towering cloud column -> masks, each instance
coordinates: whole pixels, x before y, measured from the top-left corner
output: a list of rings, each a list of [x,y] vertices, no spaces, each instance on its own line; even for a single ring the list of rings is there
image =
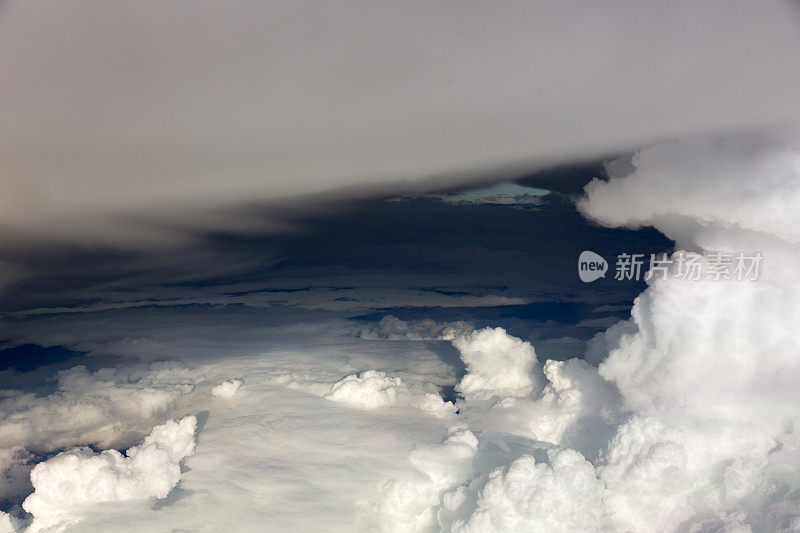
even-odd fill
[[[704,527],[746,527],[772,531],[799,526],[800,450],[795,428],[800,414],[800,172],[798,152],[786,144],[694,138],[641,150],[632,160],[632,170],[625,177],[613,174],[608,182],[596,180],[587,186],[587,197],[578,206],[584,214],[604,225],[636,227],[650,224],[675,240],[678,248],[668,277],[654,276],[647,290],[636,299],[629,323],[604,334],[611,352],[598,368],[601,376],[616,384],[631,415],[619,428],[598,471],[608,490],[606,501],[613,523],[639,530],[670,530],[686,522]],[[763,256],[757,280],[709,274],[721,259],[735,263],[740,254]],[[682,248],[700,253],[701,279],[690,279],[680,273],[677,259]]]

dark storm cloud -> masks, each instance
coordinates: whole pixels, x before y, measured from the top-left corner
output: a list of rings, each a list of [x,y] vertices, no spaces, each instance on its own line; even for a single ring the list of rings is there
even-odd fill
[[[699,131],[760,127],[797,119],[796,93],[800,92],[800,65],[796,60],[798,20],[791,4],[782,2],[680,2],[667,4],[626,1],[600,4],[576,2],[330,3],[281,2],[167,3],[159,1],[71,2],[38,1],[5,3],[0,21],[0,90],[3,96],[0,130],[0,217],[4,241],[33,234],[115,242],[173,240],[186,235],[144,222],[172,220],[172,229],[200,225],[250,227],[264,222],[203,215],[194,210],[344,189],[355,195],[365,187],[438,176],[464,180],[486,177],[477,168],[508,175],[551,164],[633,148],[664,137]]]

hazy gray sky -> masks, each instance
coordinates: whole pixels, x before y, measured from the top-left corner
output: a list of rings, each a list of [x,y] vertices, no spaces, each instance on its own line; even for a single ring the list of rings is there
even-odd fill
[[[800,119],[796,98],[800,91],[800,14],[791,3],[777,2],[434,2],[204,2],[141,0],[56,2],[35,0],[5,2],[0,9],[0,225],[49,235],[84,231],[75,217],[147,211],[165,213],[321,192],[337,188],[409,180],[500,165],[534,165],[591,157],[697,131],[709,132],[766,127]]]

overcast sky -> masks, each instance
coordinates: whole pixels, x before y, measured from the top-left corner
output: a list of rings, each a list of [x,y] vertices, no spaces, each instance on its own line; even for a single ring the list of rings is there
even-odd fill
[[[589,159],[687,133],[758,128],[791,122],[800,116],[795,97],[800,93],[800,11],[790,2],[478,2],[396,3],[349,1],[330,3],[237,1],[221,3],[142,0],[56,2],[33,0],[0,4],[0,225],[7,240],[17,234],[92,236],[91,227],[73,217],[150,213],[196,223],[193,208],[220,207],[338,189],[449,175],[473,177],[482,169],[503,167],[514,172],[566,160]],[[117,239],[148,236],[124,227],[113,233],[108,225],[103,233]]]

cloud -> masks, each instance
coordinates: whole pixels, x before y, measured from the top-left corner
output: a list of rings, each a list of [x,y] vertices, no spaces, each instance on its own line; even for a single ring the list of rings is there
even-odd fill
[[[587,461],[575,450],[548,450],[548,464],[540,464],[531,456],[523,456],[512,463],[507,470],[497,469],[492,472],[478,499],[477,508],[466,522],[457,522],[454,531],[465,532],[499,532],[522,531],[573,532],[575,531],[598,532],[606,530],[608,525],[603,504],[604,484],[596,477],[593,465]]]
[[[357,374],[348,375],[332,384],[328,393],[324,394],[325,399],[348,404],[360,409],[373,410],[393,405],[399,405],[416,407],[437,418],[446,418],[455,414],[456,409],[452,402],[446,402],[436,393],[424,392],[410,388],[400,378],[387,376],[383,371],[370,370]]]
[[[441,445],[422,448],[414,451],[409,458],[418,473],[409,479],[393,480],[384,485],[378,507],[382,530],[392,532],[397,531],[412,532],[423,531],[436,522],[436,510],[442,498],[442,493],[459,483],[467,480],[472,472],[471,463],[477,452],[478,440],[472,432],[463,428],[455,428]]]
[[[382,372],[371,370],[357,375],[346,376],[332,385],[329,393],[325,395],[325,398],[335,401],[347,403],[365,409],[375,409],[395,403],[398,395],[398,389],[405,387],[401,379],[388,377]]]
[[[634,158],[634,171],[625,177],[612,176],[611,182],[590,184],[582,209],[600,222],[617,225],[653,225],[703,253],[702,262],[707,263],[715,250],[732,251],[758,234],[765,245],[765,274],[757,281],[683,279],[674,268],[666,278],[655,277],[633,306],[631,319],[609,329],[593,343],[594,359],[603,359],[598,369],[579,361],[544,362],[544,388],[494,389],[494,404],[466,400],[459,405],[461,418],[483,443],[499,438],[509,452],[510,435],[521,435],[550,442],[548,458],[542,463],[525,453],[483,478],[490,448],[480,448],[473,463],[473,480],[443,494],[436,508],[449,512],[451,523],[467,529],[508,531],[536,527],[552,530],[674,530],[789,531],[798,524],[797,475],[800,459],[796,428],[799,422],[797,382],[800,377],[797,301],[800,276],[793,223],[778,216],[791,210],[798,173],[797,156],[782,145],[762,144],[759,149],[705,139],[692,139],[644,150]],[[526,358],[504,357],[505,332],[482,330],[466,338],[487,336],[478,349],[458,336],[454,342],[471,373],[471,358],[486,364],[475,371],[482,384],[510,376],[531,376],[530,369],[519,373],[519,361],[536,362],[532,349]],[[658,202],[634,201],[655,191]],[[548,488],[536,498],[539,483]],[[582,448],[586,456],[563,446]],[[740,173],[726,181],[729,170]]]
[[[603,410],[616,399],[595,368],[577,359],[567,361],[547,361],[544,366],[545,384],[543,389],[504,386],[493,389],[491,396],[473,395],[458,403],[459,414],[447,420],[455,425],[442,445],[414,451],[409,458],[424,478],[400,479],[389,482],[383,492],[379,507],[385,531],[397,530],[399,522],[407,531],[428,531],[432,528],[448,531],[514,531],[537,528],[556,531],[601,530],[607,521],[603,500],[605,487],[592,466],[578,451],[552,448],[553,443],[570,444],[586,448],[593,446],[595,455],[602,444],[590,443],[592,437],[585,435],[582,441],[566,431],[574,423],[577,432],[598,433],[598,425],[591,417],[601,419]],[[513,374],[520,362],[507,356],[517,347],[526,363],[535,362],[535,354],[529,344],[509,335],[500,328],[486,328],[453,340],[466,364],[479,350],[482,357],[497,358],[483,369],[482,380],[489,383]],[[523,436],[531,442],[542,441],[550,459],[539,465],[532,456],[524,455],[516,459],[514,435]],[[503,450],[495,453],[487,443],[480,449],[479,441],[500,442]],[[461,441],[468,436],[469,451],[452,445]],[[456,388],[463,389],[464,381],[475,381],[468,372]],[[603,440],[602,430],[593,440]],[[436,458],[422,461],[419,457]],[[498,462],[503,466],[491,469]]]
[[[462,321],[443,323],[428,319],[411,322],[404,321],[392,315],[386,315],[377,323],[364,326],[358,330],[358,336],[364,339],[375,340],[388,340],[392,341],[399,340],[415,341],[424,340],[452,340],[457,334],[470,332],[472,329],[470,325]]]
[[[174,5],[128,1],[99,6],[86,0],[70,5],[17,2],[4,5],[0,58],[5,119],[0,129],[0,152],[5,163],[0,178],[0,222],[16,237],[33,235],[120,243],[159,240],[190,228],[244,224],[220,212],[225,206],[349,188],[348,195],[379,185],[463,172],[460,181],[480,177],[475,169],[499,168],[491,173],[498,178],[563,160],[589,158],[688,133],[765,126],[797,120],[795,96],[800,88],[800,71],[794,53],[800,37],[794,8],[789,2],[681,2],[668,8],[648,3],[618,1],[608,5],[517,3],[491,7],[479,3],[371,5],[350,1],[313,9],[290,2]]]
[[[580,360],[544,361],[538,387],[529,387],[536,358],[531,345],[501,330],[487,328],[454,340],[465,360],[495,361],[480,368],[481,383],[500,383],[486,400],[484,386],[440,419],[419,408],[424,400],[446,405],[430,388],[435,372],[426,371],[424,356],[407,345],[404,358],[395,357],[396,342],[374,343],[348,337],[346,346],[320,354],[275,351],[257,356],[189,361],[194,376],[205,376],[170,409],[208,410],[209,414],[200,443],[182,478],[182,497],[157,511],[112,507],[101,513],[85,513],[72,530],[125,530],[123,524],[134,518],[139,530],[157,530],[169,527],[189,529],[218,524],[244,528],[270,518],[278,529],[306,527],[324,530],[346,524],[354,530],[397,530],[399,523],[410,532],[433,529],[503,531],[531,527],[577,531],[605,526],[636,531],[671,530],[681,523],[706,527],[721,524],[775,530],[794,519],[787,465],[798,464],[797,437],[783,432],[776,441],[758,420],[726,419],[713,410],[697,413],[661,399],[655,386],[648,406],[633,406],[592,366]],[[233,380],[230,375],[248,375],[247,392],[234,402],[218,402],[209,393],[212,384]],[[169,387],[173,370],[150,382],[153,388]],[[377,369],[338,376],[354,362]],[[523,368],[528,380],[496,381]],[[369,349],[369,357],[350,359],[355,351]],[[96,372],[85,378],[89,382],[104,375]]]
[[[130,299],[130,294],[121,295],[129,299],[122,301],[109,301],[87,305],[79,305],[68,307],[44,307],[11,313],[15,317],[58,314],[79,314],[140,307],[161,307],[203,305],[232,305],[239,304],[255,308],[266,308],[284,305],[289,305],[312,310],[329,310],[333,311],[354,310],[362,311],[390,307],[482,307],[520,305],[530,302],[526,298],[497,294],[459,295],[443,294],[431,289],[409,288],[387,288],[366,286],[362,287],[325,288],[307,287],[297,289],[269,290],[273,287],[264,287],[262,291],[252,290],[242,294],[220,294],[200,289],[183,292],[174,290],[157,290],[152,296],[143,294],[140,298]],[[362,331],[366,338],[376,335],[403,336],[401,332],[391,330],[404,327],[400,323],[391,324],[387,321],[376,328],[367,328]],[[421,340],[412,338],[424,334],[432,328],[437,327],[435,321],[421,320],[407,332],[408,340]],[[454,331],[461,328],[462,323],[455,322],[449,325],[442,325],[444,335],[452,335]]]
[[[587,186],[588,197],[580,206],[586,213],[607,224],[651,224],[668,233],[680,226],[682,234],[690,239],[686,244],[705,250],[700,264],[708,265],[712,251],[733,252],[743,241],[738,236],[759,234],[765,257],[758,281],[718,280],[685,280],[676,274],[677,258],[667,279],[656,278],[634,304],[629,323],[611,328],[602,336],[611,353],[600,367],[600,373],[619,387],[629,407],[638,410],[651,409],[667,411],[677,408],[684,414],[716,415],[781,423],[788,416],[794,416],[795,388],[788,383],[800,377],[800,367],[796,357],[800,347],[794,328],[800,318],[795,303],[800,295],[797,261],[800,257],[794,215],[800,168],[800,156],[785,144],[759,146],[756,150],[746,144],[697,138],[643,150],[634,159],[635,172],[606,184],[595,183]],[[631,203],[631,209],[621,210],[621,203]],[[638,202],[630,202],[633,197],[645,198]],[[651,197],[660,198],[656,208]],[[665,176],[675,176],[669,184]]]
[[[604,439],[613,423],[619,400],[615,390],[598,375],[596,368],[579,359],[572,359],[565,361],[546,360],[543,369],[547,382],[539,397],[533,402],[521,402],[514,408],[524,411],[525,429],[531,438],[564,446],[568,445],[594,457],[605,444]]]
[[[178,421],[169,421],[160,426],[156,426],[140,445],[129,448],[124,455],[115,450],[106,450],[98,454],[87,447],[61,453],[37,465],[30,474],[35,491],[23,502],[23,508],[33,515],[34,519],[28,531],[40,531],[79,521],[82,509],[93,504],[166,497],[181,478],[180,462],[194,452],[195,446],[194,438],[197,422],[195,416],[188,416]]]
[[[0,533],[13,533],[17,530],[15,526],[11,516],[1,511],[0,512]]]
[[[453,342],[466,366],[467,372],[456,388],[468,399],[488,399],[492,397],[525,396],[530,395],[538,385],[536,354],[531,344],[509,335],[501,328],[487,328],[465,335],[456,336]]]
[[[682,279],[674,265],[667,278],[656,277],[635,301],[630,320],[611,328],[596,340],[596,348],[608,347],[609,354],[598,369],[601,376],[617,385],[626,409],[636,413],[618,427],[598,471],[608,490],[606,501],[613,521],[625,528],[670,530],[682,523],[706,527],[720,523],[757,530],[783,530],[796,518],[796,481],[777,473],[785,468],[796,473],[798,462],[795,428],[800,400],[795,384],[800,377],[797,300],[800,295],[797,237],[793,209],[800,172],[797,153],[785,143],[729,141],[695,138],[642,150],[633,160],[633,171],[625,177],[613,177],[608,184],[591,183],[580,209],[603,223],[614,225],[653,225],[685,245],[703,251],[702,263],[708,263],[714,251],[752,251],[757,244],[765,256],[762,276],[756,281]]]
[[[214,396],[229,399],[235,396],[242,384],[241,379],[234,379],[230,380],[227,380],[215,386],[211,390],[211,394]]]
[[[67,449],[91,442],[93,450],[105,449],[112,457],[121,442],[138,432],[129,429],[150,424],[133,442],[140,442],[150,429],[167,418],[179,418],[189,412],[205,412],[205,424],[196,452],[187,462],[188,469],[181,477],[181,487],[153,511],[151,503],[108,502],[79,509],[75,502],[63,504],[80,512],[81,522],[70,526],[69,531],[122,531],[131,526],[143,531],[170,529],[194,530],[227,524],[236,529],[247,529],[269,518],[278,530],[304,525],[324,531],[343,524],[377,526],[378,514],[366,511],[365,502],[376,499],[384,483],[399,473],[414,471],[406,456],[413,446],[436,445],[448,427],[436,416],[455,417],[454,408],[435,394],[437,380],[447,376],[446,367],[424,349],[404,348],[405,360],[394,357],[397,351],[391,344],[370,348],[362,361],[353,353],[369,344],[345,334],[343,344],[317,353],[263,349],[257,356],[191,357],[185,363],[191,366],[191,389],[166,405],[166,412],[156,411],[139,420],[118,410],[103,414],[96,421],[112,438],[116,431],[126,436],[93,441],[94,425],[80,426],[75,418],[64,422],[72,431],[61,433],[59,442]],[[147,377],[137,382],[143,395],[169,389],[176,377],[175,363],[151,365],[134,365],[129,371],[70,371],[86,381],[83,395],[73,398],[56,389],[28,399],[25,408],[3,410],[12,420],[40,419],[47,409],[60,403],[88,406],[102,401],[107,389],[128,387],[115,372],[134,374],[136,366]],[[394,404],[371,410],[322,398],[351,364],[360,363],[402,375],[405,386]],[[220,401],[210,393],[213,385],[247,375],[246,394],[236,393],[235,402]],[[60,449],[47,454],[30,454],[29,462],[55,466],[48,458]],[[27,493],[14,493],[11,502],[20,501],[33,490],[32,486]],[[12,506],[3,509],[24,519],[21,509]],[[134,394],[123,406],[142,403]],[[89,451],[65,453],[89,458]],[[320,503],[329,512],[320,512]],[[92,452],[95,462],[100,454]]]
[[[618,176],[611,170],[612,179],[607,182],[596,179],[586,186],[586,196],[578,205],[582,212],[606,225],[635,227],[653,225],[685,247],[699,238],[701,247],[706,228],[739,232],[757,232],[776,236],[790,243],[800,243],[800,216],[794,207],[800,200],[800,184],[797,180],[800,161],[797,149],[783,141],[772,141],[763,138],[741,137],[725,139],[695,136],[646,148],[637,152],[631,162],[633,169],[628,176]]]
[[[42,396],[26,391],[3,390],[0,399],[0,469],[6,480],[0,491],[0,498],[16,498],[29,489],[28,474],[37,456],[46,455],[67,447],[91,445],[103,448],[128,446],[148,432],[155,421],[163,420],[176,406],[180,399],[193,391],[202,378],[185,367],[164,363],[155,363],[150,365],[131,365],[116,369],[107,368],[92,372],[81,366],[58,372],[55,378],[56,388],[50,394]]]
[[[769,514],[767,502],[774,488],[766,467],[771,450],[777,443],[760,427],[748,421],[726,421],[710,417],[678,423],[647,415],[636,415],[619,427],[609,447],[607,456],[598,471],[608,490],[605,500],[613,522],[623,528],[639,531],[654,528],[661,530],[674,530],[682,523],[692,523],[718,512],[743,512],[747,517],[747,522],[756,530],[767,528],[762,520]]]

